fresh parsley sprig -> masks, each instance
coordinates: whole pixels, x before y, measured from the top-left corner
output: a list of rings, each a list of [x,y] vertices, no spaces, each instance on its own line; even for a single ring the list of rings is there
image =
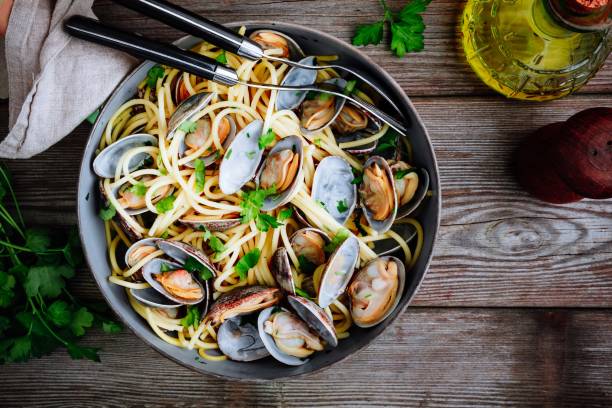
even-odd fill
[[[352,40],[353,45],[360,46],[364,46],[372,44],[377,45],[383,40],[385,26],[389,24],[391,36],[390,47],[397,57],[403,57],[406,53],[413,52],[418,52],[424,50],[424,35],[425,25],[421,14],[425,11],[431,0],[411,0],[403,7],[399,13],[393,12],[388,6],[385,0],[379,0],[383,9],[383,15],[382,19],[373,23],[358,26]]]

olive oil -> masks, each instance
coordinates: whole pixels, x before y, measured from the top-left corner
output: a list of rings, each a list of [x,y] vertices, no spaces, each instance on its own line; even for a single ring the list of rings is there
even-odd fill
[[[467,60],[477,74],[488,86],[510,98],[541,101],[559,98],[577,90],[593,76],[605,61],[610,52],[609,4],[605,0],[603,13],[607,14],[584,22],[583,15],[572,16],[572,11],[564,10],[562,14],[555,13],[554,0],[468,0],[461,23],[462,41]]]

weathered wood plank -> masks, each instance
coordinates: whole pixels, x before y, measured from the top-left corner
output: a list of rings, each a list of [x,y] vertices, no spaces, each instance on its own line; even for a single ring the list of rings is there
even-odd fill
[[[443,206],[442,225],[431,269],[415,300],[416,305],[507,306],[578,306],[587,307],[612,307],[612,202],[587,200],[571,205],[548,205],[532,198],[520,190],[512,175],[512,153],[521,137],[544,124],[565,119],[577,111],[595,106],[612,106],[607,96],[575,96],[548,104],[528,104],[508,101],[495,97],[464,97],[459,105],[456,98],[415,98],[414,102],[431,134],[439,161],[442,180]],[[48,151],[31,160],[10,162],[9,167],[17,174],[16,187],[28,218],[33,223],[70,225],[76,223],[75,203],[77,178],[82,151],[89,127],[84,124],[73,134]],[[96,292],[90,282],[84,291]],[[6,115],[6,107],[0,106],[0,114]]]
[[[409,406],[450,407],[499,406],[607,406],[612,405],[612,370],[609,364],[612,358],[612,311],[472,309],[434,309],[412,308],[378,341],[359,354],[321,373],[295,380],[259,383],[243,383],[203,377],[165,359],[143,344],[132,333],[90,336],[85,343],[103,347],[102,364],[72,360],[62,351],[45,358],[20,365],[0,366],[2,407],[30,405],[49,406],[201,405],[212,406]]]
[[[431,3],[424,17],[427,26],[425,48],[422,53],[412,54],[401,60],[391,55],[387,46],[367,47],[364,51],[394,77],[410,96],[429,95],[485,95],[493,93],[477,78],[466,62],[459,41],[460,35],[458,26],[464,2],[455,0],[436,0]],[[275,1],[247,1],[214,0],[205,2],[194,0],[180,0],[176,3],[222,23],[251,20],[279,21],[301,24],[327,32],[349,43],[357,25],[373,22],[381,18],[382,11],[378,2],[373,0],[357,2],[346,0],[313,1],[309,0]],[[131,30],[136,30],[151,37],[165,40],[178,38],[182,34],[159,23],[122,8],[108,0],[97,0],[95,10],[101,19]],[[609,64],[599,72],[581,92],[590,93],[612,92],[612,70]],[[395,0],[387,2],[395,10],[401,9],[405,1]]]

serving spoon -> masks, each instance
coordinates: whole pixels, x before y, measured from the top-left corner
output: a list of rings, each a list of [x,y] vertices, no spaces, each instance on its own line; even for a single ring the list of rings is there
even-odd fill
[[[159,42],[131,33],[107,26],[94,19],[81,16],[72,16],[64,23],[64,27],[67,32],[75,37],[123,51],[137,57],[147,59],[188,72],[200,77],[230,86],[241,85],[250,87],[284,91],[310,91],[327,93],[346,99],[359,106],[388,125],[402,135],[407,136],[407,129],[402,122],[373,105],[353,95],[345,94],[343,89],[334,84],[326,83],[317,83],[310,85],[298,86],[276,85],[246,81],[239,79],[236,71],[210,58],[191,51],[181,49],[173,45]]]

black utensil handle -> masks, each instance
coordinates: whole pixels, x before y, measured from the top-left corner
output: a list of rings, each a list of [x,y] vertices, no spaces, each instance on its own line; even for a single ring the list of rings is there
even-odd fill
[[[214,60],[194,52],[184,50],[172,45],[151,40],[144,37],[107,26],[94,19],[81,16],[73,16],[64,23],[65,31],[76,37],[126,52],[137,57],[147,59],[182,70],[203,78],[229,85],[234,85],[238,83],[237,72],[218,63]]]
[[[164,0],[113,0],[116,2],[133,10],[162,22],[177,29],[208,41],[216,45],[225,50],[250,59],[255,60],[259,59],[263,57],[263,50],[258,44],[215,22],[200,16],[197,14],[182,8]]]

